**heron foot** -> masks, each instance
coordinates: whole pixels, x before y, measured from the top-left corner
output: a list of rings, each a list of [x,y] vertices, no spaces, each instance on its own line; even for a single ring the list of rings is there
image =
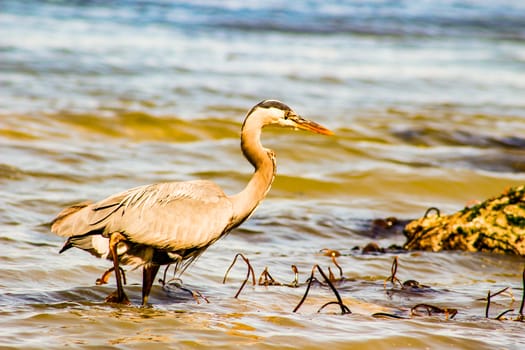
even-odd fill
[[[120,294],[118,290],[116,290],[106,297],[105,302],[110,303],[116,303],[126,305],[130,305],[131,303],[129,299],[125,293],[123,291],[120,296]]]
[[[109,279],[112,271],[113,272],[114,271],[114,267],[111,267],[111,268],[107,270],[103,273],[101,277],[96,280],[96,285],[108,284]],[[123,284],[127,284],[125,272],[120,266],[119,269],[122,275],[123,283]]]

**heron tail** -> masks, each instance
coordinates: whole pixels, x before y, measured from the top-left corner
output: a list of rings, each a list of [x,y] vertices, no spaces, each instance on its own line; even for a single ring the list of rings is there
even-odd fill
[[[78,213],[83,209],[87,207],[93,203],[90,201],[85,201],[63,209],[51,223],[51,231],[56,234],[60,236],[71,236],[77,234],[78,225],[77,220]]]

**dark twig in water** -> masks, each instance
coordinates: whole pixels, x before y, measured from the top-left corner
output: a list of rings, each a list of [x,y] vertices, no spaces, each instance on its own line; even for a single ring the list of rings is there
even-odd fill
[[[422,309],[426,311],[428,316],[432,316],[433,312],[435,314],[444,314],[446,318],[447,319],[451,318],[450,319],[454,318],[457,313],[457,309],[449,308],[441,308],[433,305],[427,304],[421,303],[423,304],[418,304],[411,308],[411,315],[418,315],[418,310]]]
[[[486,297],[487,302],[485,312],[485,318],[488,318],[489,316],[489,311],[491,299],[491,296],[490,289],[487,294],[487,299]]]
[[[176,278],[177,271],[178,271],[180,266],[181,260],[177,260],[177,261],[171,264],[166,265],[165,269],[164,270],[163,277],[157,281],[163,285],[164,286],[167,282],[167,274],[169,269],[172,265],[176,265],[174,267],[173,277],[168,281],[171,281]]]
[[[501,320],[502,317],[509,312],[511,312],[515,310],[513,309],[508,309],[504,311],[499,314],[495,319],[496,320]]]
[[[170,287],[174,287],[181,290],[186,292],[192,295],[192,296],[197,303],[197,304],[201,304],[200,303],[199,299],[203,299],[206,303],[209,303],[209,300],[200,292],[196,290],[195,291],[185,287],[183,287],[181,278],[172,278],[172,279],[164,283],[163,284],[163,289],[169,292],[170,292]]]
[[[291,264],[291,268],[294,273],[294,278],[292,282],[288,283],[282,283],[274,279],[270,273],[268,267],[265,267],[264,271],[261,274],[258,281],[258,285],[271,286],[284,286],[293,288],[297,288],[299,286],[298,275],[298,270],[296,266]]]
[[[401,280],[396,277],[397,272],[398,268],[398,258],[399,257],[395,256],[391,268],[391,274],[384,282],[384,287],[386,290],[386,285],[388,282],[392,282],[393,286],[392,292],[398,283],[401,290],[409,289],[413,290],[426,289],[431,288],[427,285],[422,284],[417,281],[412,279],[401,282]]]
[[[313,269],[312,271],[312,275],[310,278],[306,288],[305,293],[302,298],[298,304],[294,309],[293,311],[294,313],[298,311],[298,310],[302,305],[304,302],[306,298],[312,283],[314,277],[313,276]]]
[[[372,317],[379,318],[383,317],[386,318],[403,319],[409,319],[406,317],[402,316],[388,313],[382,312],[379,312],[372,314]]]
[[[481,300],[487,300],[487,303],[485,311],[485,317],[489,319],[489,312],[491,301],[492,298],[496,296],[504,293],[510,295],[512,301],[514,301],[514,296],[511,289],[510,291],[510,287],[506,287],[492,294],[491,293],[489,289],[486,299],[482,298]],[[507,310],[501,314],[495,319],[497,319],[512,310]],[[506,293],[505,292],[509,291]]]
[[[517,320],[520,321],[524,321],[525,319],[523,312],[525,301],[525,265],[523,270],[522,277],[522,296],[521,303]]]
[[[223,279],[223,284],[225,283],[229,273],[232,268],[236,262],[238,257],[240,257],[244,260],[248,267],[248,269],[246,277],[238,291],[233,298],[237,298],[248,281],[251,273],[252,279],[253,286],[254,285],[256,285],[255,274],[253,269],[249,261],[243,254],[239,253],[237,254],[236,254],[231,264],[227,270]]]
[[[437,216],[440,217],[440,210],[436,207],[429,207],[425,212],[423,217],[425,218],[433,211],[435,211]]]
[[[163,284],[162,285],[163,287],[166,283],[167,277],[167,273],[169,268],[171,265],[172,264],[168,264],[164,270],[163,277],[162,279],[159,279],[159,283]]]
[[[343,279],[343,272],[342,268],[337,261],[336,258],[337,257],[341,256],[341,253],[339,251],[326,248],[324,248],[319,251],[324,254],[323,255],[331,257],[331,259],[335,266],[338,268],[339,272],[339,279]],[[330,267],[328,268],[329,272],[330,280],[332,281],[336,281],[335,275],[332,272],[331,268]]]
[[[336,258],[333,254],[331,257],[334,264],[338,268],[340,277],[341,280],[343,277],[343,271],[341,267],[336,260]]]
[[[515,300],[514,296],[510,287],[506,287],[492,294],[491,295],[490,289],[487,294],[487,298],[477,299],[480,300],[487,300],[485,312],[485,318],[489,318],[489,314],[491,299],[496,296],[504,293],[509,295],[511,299],[511,304]],[[519,311],[518,315],[515,320],[521,322],[525,321],[525,318],[523,314],[523,310],[525,302],[525,265],[522,274],[522,281],[523,289],[521,302]],[[506,309],[497,316],[496,315],[495,320],[504,320],[503,316],[510,312],[514,311],[514,309]]]
[[[258,281],[258,285],[271,286],[279,286],[283,285],[283,284],[275,280],[271,275],[268,270],[268,267],[265,267],[265,268],[261,274]]]
[[[510,287],[506,287],[491,295],[491,298],[503,293],[508,294],[511,298],[512,301],[514,301],[514,297],[511,289],[510,291]],[[504,293],[508,290],[509,290],[509,292],[508,293]]]
[[[330,280],[326,275],[319,265],[317,264],[313,266],[311,274],[308,280],[307,287],[305,293],[302,298],[298,304],[294,309],[293,312],[297,312],[304,302],[305,301],[311,286],[314,280],[318,280],[314,276],[316,268],[324,279],[335,295],[337,300],[336,302],[330,302],[323,305],[318,311],[318,312],[322,310],[325,306],[332,304],[337,304],[340,306],[342,314],[350,314],[351,310],[344,304],[337,290],[333,285]]]
[[[317,312],[319,313],[320,312],[327,306],[336,304],[339,305],[340,305],[339,301],[331,301],[326,303],[319,308]],[[343,305],[346,311],[347,312],[342,312],[342,314],[347,314],[351,313],[350,309],[344,305]]]
[[[107,284],[109,280],[110,276],[110,274],[114,271],[114,267],[111,267],[103,273],[101,277],[96,280],[96,285],[98,285]],[[125,272],[122,267],[119,266],[119,269],[122,275],[122,278],[123,284],[127,284]]]
[[[298,267],[297,269],[296,265],[291,265],[292,270],[294,273],[294,280],[288,285],[291,287],[298,287],[299,285],[299,276]]]
[[[305,283],[316,283],[321,286],[326,286],[326,284],[322,282],[316,277],[315,276],[311,276],[306,279]]]
[[[399,257],[395,256],[391,267],[391,274],[384,282],[384,287],[386,290],[386,285],[390,280],[394,286],[395,288],[396,281],[403,289],[403,284],[396,276],[398,265],[398,258]]]
[[[331,281],[334,282],[336,281],[336,278],[332,271],[331,267],[328,267],[328,270],[329,276],[328,276]]]

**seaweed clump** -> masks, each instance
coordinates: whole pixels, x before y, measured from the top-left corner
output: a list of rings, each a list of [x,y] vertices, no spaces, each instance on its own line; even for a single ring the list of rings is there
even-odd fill
[[[408,240],[404,245],[404,249],[415,249],[432,251],[451,250],[461,250],[473,252],[490,252],[525,256],[525,186],[520,186],[507,190],[499,196],[490,198],[483,202],[470,207],[466,207],[462,210],[452,215],[441,216],[438,210],[431,214],[429,209],[424,216],[407,224],[403,231]]]

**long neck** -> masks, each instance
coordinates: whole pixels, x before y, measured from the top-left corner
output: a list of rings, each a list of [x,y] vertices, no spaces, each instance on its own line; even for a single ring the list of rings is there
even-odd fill
[[[270,150],[263,147],[260,141],[261,131],[263,125],[259,118],[247,118],[241,131],[241,148],[244,155],[249,162],[254,166],[255,170],[253,175],[245,188],[240,192],[230,197],[234,208],[234,220],[237,225],[243,222],[256,208],[266,195],[272,184],[275,174],[276,167],[274,153]]]

